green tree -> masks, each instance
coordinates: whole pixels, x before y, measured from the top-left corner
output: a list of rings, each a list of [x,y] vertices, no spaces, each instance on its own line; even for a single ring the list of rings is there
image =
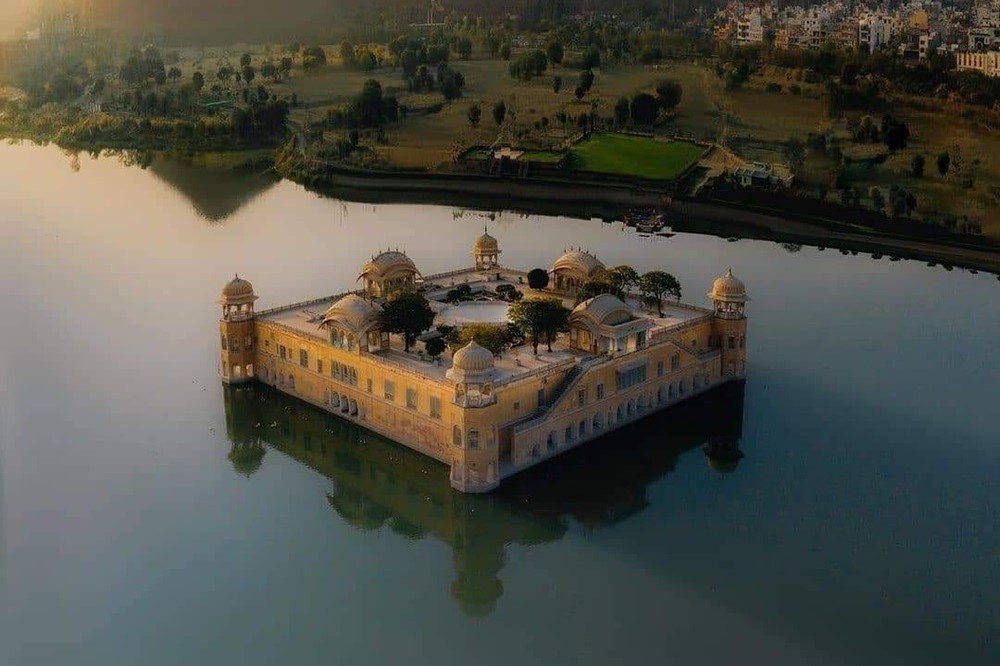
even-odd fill
[[[805,147],[801,140],[797,137],[790,137],[787,141],[784,147],[784,151],[790,165],[794,168],[800,167],[804,161],[805,157]]]
[[[950,167],[951,158],[949,152],[941,152],[936,159],[936,165],[940,175],[943,177],[947,175]]]
[[[671,274],[664,271],[651,271],[642,275],[638,283],[640,291],[646,299],[656,304],[659,316],[663,317],[662,302],[664,296],[669,295],[679,300],[681,296],[681,287],[679,281]]]
[[[540,268],[536,268],[529,271],[527,275],[528,284],[530,288],[538,290],[544,289],[548,286],[549,280],[549,273],[544,269]]]
[[[659,82],[656,87],[656,96],[660,107],[668,111],[673,111],[680,103],[682,96],[682,86],[676,81],[668,79]]]
[[[563,80],[560,75],[553,76],[552,85],[552,89],[554,93],[558,94],[560,91],[562,86]]]
[[[489,350],[494,356],[498,356],[508,349],[511,343],[510,331],[507,326],[503,324],[473,323],[453,332],[449,337],[448,343],[452,350],[456,351],[467,345],[473,340],[479,345]]]
[[[408,352],[416,337],[429,328],[433,324],[434,314],[426,298],[422,295],[413,291],[394,292],[385,302],[379,314],[379,328],[383,331],[402,335],[404,339],[404,351]]]
[[[440,336],[429,339],[425,342],[424,347],[425,351],[431,358],[436,359],[445,351],[446,347],[444,339]]]
[[[880,212],[883,212],[886,204],[884,195],[879,187],[873,186],[868,193],[871,200],[873,209]]]
[[[240,58],[240,63],[241,67],[247,67],[251,65],[252,61],[252,57],[250,53],[243,53]]]
[[[647,93],[638,93],[633,97],[630,107],[630,114],[632,119],[637,125],[644,126],[653,125],[656,120],[659,105],[654,97]]]
[[[509,61],[511,57],[511,47],[509,42],[504,42],[500,49],[500,54],[501,58],[505,61]]]
[[[192,83],[196,92],[200,92],[203,88],[205,83],[204,76],[201,71],[195,71],[192,76]]]
[[[581,72],[579,76],[579,87],[583,89],[584,93],[586,93],[590,91],[593,85],[595,78],[593,71],[589,69],[586,69]]]
[[[599,50],[596,46],[592,45],[585,50],[583,57],[582,64],[583,69],[591,69],[600,67],[601,63],[601,55]]]
[[[502,125],[507,113],[507,106],[503,100],[498,100],[494,105],[492,111],[492,115],[496,125],[498,126]]]
[[[175,66],[170,68],[167,75],[170,80],[176,82],[181,78],[182,74],[181,70]]]
[[[604,272],[601,276],[623,292],[626,293],[638,284],[640,277],[638,273],[631,266],[625,265],[618,265]]]
[[[251,85],[256,76],[256,73],[253,67],[249,65],[243,67],[242,71],[242,75],[243,79],[248,86]]]
[[[544,338],[550,351],[553,342],[559,334],[567,329],[570,311],[564,307],[558,298],[530,298],[513,303],[510,307],[508,314],[511,322],[520,329],[531,342],[535,354],[537,354],[539,344]]]
[[[546,48],[546,54],[549,61],[555,64],[561,64],[564,56],[564,48],[561,42],[557,41],[551,41]]]
[[[614,116],[616,124],[620,127],[622,127],[626,125],[629,119],[630,113],[630,105],[628,99],[624,97],[617,99],[614,109]]]
[[[461,37],[456,40],[455,49],[456,52],[462,60],[468,60],[471,55],[473,46],[471,40],[467,37]]]
[[[925,157],[921,154],[916,154],[911,161],[911,171],[914,176],[919,178],[923,176],[925,168]]]
[[[482,112],[481,106],[478,104],[473,104],[469,107],[467,115],[469,124],[473,127],[477,127],[480,121]]]
[[[576,303],[580,303],[600,295],[609,294],[623,301],[625,297],[625,292],[607,277],[598,276],[583,283],[578,290],[576,294]]]

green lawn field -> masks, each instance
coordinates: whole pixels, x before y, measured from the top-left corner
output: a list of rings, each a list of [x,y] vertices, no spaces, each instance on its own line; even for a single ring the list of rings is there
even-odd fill
[[[669,180],[677,177],[704,155],[706,149],[687,142],[663,142],[648,138],[615,134],[593,135],[571,148],[571,165],[573,169],[661,180]]]

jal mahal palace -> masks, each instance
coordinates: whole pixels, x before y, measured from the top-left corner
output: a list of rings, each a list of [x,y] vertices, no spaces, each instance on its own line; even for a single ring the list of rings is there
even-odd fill
[[[606,268],[594,254],[578,249],[567,251],[550,265],[548,286],[542,291],[528,287],[527,272],[502,265],[498,240],[486,233],[473,242],[473,266],[426,277],[403,251],[389,250],[372,257],[359,271],[359,290],[256,312],[257,296],[251,282],[236,276],[222,291],[220,374],[225,383],[261,382],[383,435],[449,466],[451,487],[464,492],[489,492],[509,477],[611,431],[727,382],[745,379],[747,289],[731,270],[715,280],[708,295],[712,308],[671,302],[649,308],[636,293],[622,300],[607,293],[576,304],[576,289]],[[511,285],[526,297],[559,297],[570,310],[569,332],[554,340],[551,353],[543,344],[536,356],[529,342],[496,356],[474,342],[436,360],[417,350],[405,351],[403,337],[379,330],[380,302],[395,290],[417,290],[427,298],[436,317],[426,339],[440,325],[459,327],[472,323],[506,323],[508,304],[494,296],[501,285]],[[447,294],[461,284],[469,285],[473,300],[450,304]]]

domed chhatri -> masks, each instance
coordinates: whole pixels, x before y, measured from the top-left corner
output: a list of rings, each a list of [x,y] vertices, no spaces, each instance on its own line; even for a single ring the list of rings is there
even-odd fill
[[[552,284],[557,291],[574,292],[584,283],[607,267],[592,253],[578,248],[565,251],[552,265],[549,272],[552,277]]]
[[[473,253],[475,261],[475,266],[477,270],[488,270],[493,269],[499,266],[499,257],[500,252],[498,240],[489,234],[487,229],[484,228],[484,233],[476,239],[473,249]]]
[[[381,252],[364,265],[358,277],[358,281],[363,281],[365,290],[370,295],[374,297],[385,297],[394,291],[412,289],[420,274],[413,261],[403,252],[397,249]]]
[[[454,353],[452,361],[452,371],[458,371],[467,376],[475,374],[491,373],[495,366],[495,360],[493,354],[488,350],[472,340],[469,344]]]
[[[747,287],[729,270],[712,284],[713,311],[672,300],[661,309],[648,307],[639,293],[601,294],[577,303],[580,286],[606,269],[594,254],[581,248],[566,250],[552,265],[545,299],[522,298],[542,282],[521,269],[499,265],[500,243],[486,228],[469,234],[467,249],[472,249],[476,264],[452,270],[424,277],[403,250],[391,249],[372,255],[359,274],[365,288],[254,312],[254,286],[238,276],[223,288],[219,367],[224,383],[258,381],[389,438],[450,466],[450,486],[462,492],[488,492],[513,475],[592,440],[728,382],[742,382],[747,369]],[[442,327],[452,325],[463,340],[475,339],[443,358]],[[501,351],[492,344],[515,322],[521,330],[508,337],[515,347]],[[414,291],[391,308],[383,299],[402,289]],[[414,352],[406,347],[414,337],[424,345]]]
[[[225,285],[221,293],[220,302],[231,303],[235,304],[240,303],[251,302],[256,299],[253,286],[250,282],[240,277],[236,274],[234,278]]]
[[[749,301],[744,283],[734,275],[730,267],[726,274],[718,278],[713,283],[712,291],[707,295],[714,301],[725,301],[737,303],[744,303]]]

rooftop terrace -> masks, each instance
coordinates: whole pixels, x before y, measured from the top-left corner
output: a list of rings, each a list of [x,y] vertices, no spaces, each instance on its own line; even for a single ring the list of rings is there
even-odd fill
[[[566,307],[572,309],[575,304],[573,296],[544,290],[536,291],[527,287],[526,272],[503,268],[487,272],[469,268],[452,272],[428,276],[416,285],[428,299],[435,314],[435,325],[462,325],[472,323],[505,323],[508,304],[493,297],[498,287],[505,284],[513,285],[527,297],[540,296],[560,298]],[[497,358],[495,381],[500,384],[562,365],[570,366],[593,356],[587,352],[569,348],[567,336],[561,336],[553,343],[551,353],[544,344],[540,345],[538,356],[534,355],[530,344],[514,347]],[[320,327],[324,312],[347,294],[345,293],[263,311],[257,317],[309,338],[326,341],[327,337]],[[436,362],[421,354],[419,342],[410,352],[405,352],[402,336],[391,335],[389,349],[375,353],[379,358],[405,371],[414,372],[425,378],[445,382],[445,372],[451,367],[451,355],[446,353]],[[663,317],[641,305],[637,297],[629,297],[626,301],[636,317],[651,320],[650,340],[655,342],[658,335],[712,315],[709,310],[678,303],[664,303]],[[446,301],[448,291],[466,283],[472,290],[472,300],[452,304]]]

